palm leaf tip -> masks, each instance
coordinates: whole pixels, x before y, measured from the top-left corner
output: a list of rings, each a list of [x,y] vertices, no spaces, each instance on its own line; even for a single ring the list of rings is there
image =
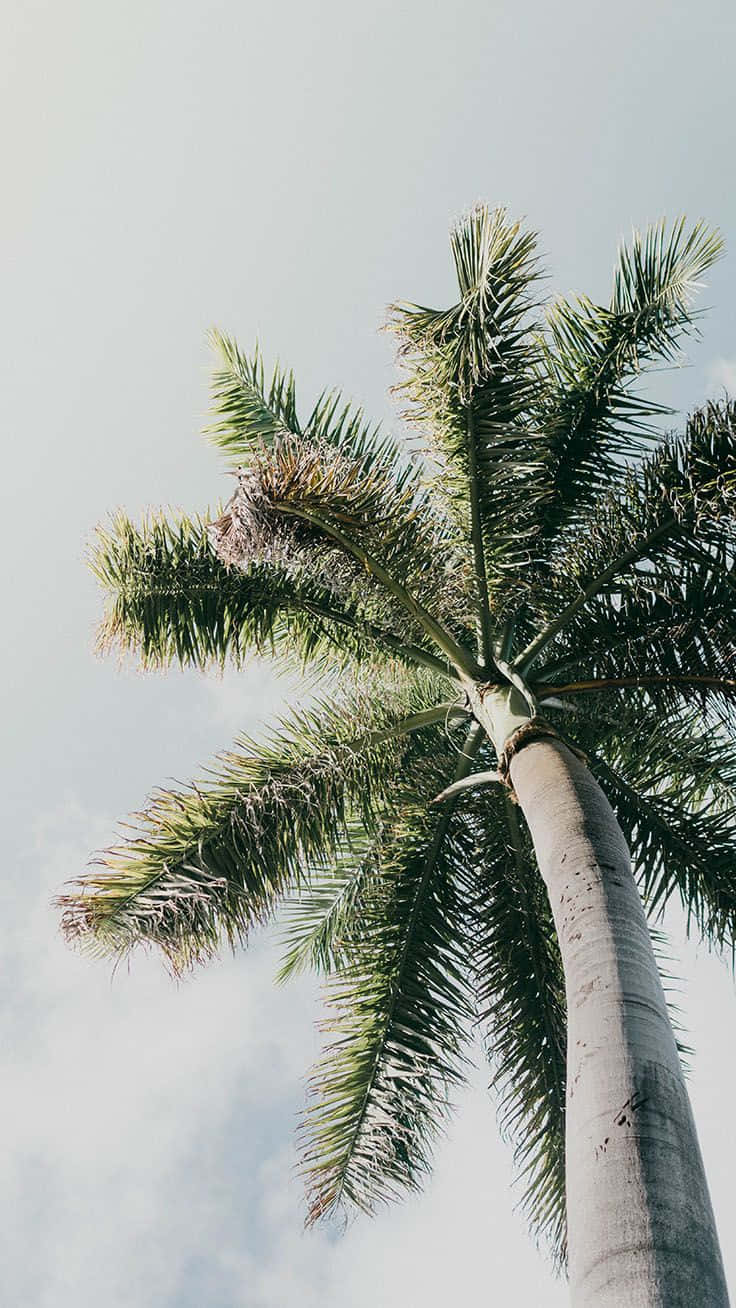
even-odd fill
[[[621,481],[631,457],[660,435],[655,420],[672,411],[634,390],[639,375],[659,360],[676,361],[682,340],[694,331],[697,316],[690,307],[703,275],[721,252],[721,237],[698,222],[688,233],[682,218],[670,230],[663,221],[634,236],[632,242],[620,249],[610,304],[598,305],[586,298],[556,301],[547,312],[547,330],[540,339],[541,356],[540,381],[536,422],[542,437],[542,494],[537,512],[539,535],[537,547],[546,557],[563,529],[580,523],[589,505]]]
[[[213,328],[208,337],[219,361],[212,378],[212,404],[213,420],[207,429],[207,434],[213,442],[237,463],[247,463],[254,454],[269,448],[275,439],[284,432],[298,433],[300,429],[296,409],[295,379],[293,373],[277,364],[267,378],[262,352],[257,344],[250,355],[246,354],[235,339]]]
[[[257,627],[247,586],[229,577],[210,545],[206,520],[196,516],[176,515],[168,518],[161,512],[149,512],[138,527],[124,513],[116,513],[107,525],[98,527],[87,556],[90,567],[106,595],[106,606],[97,634],[97,648],[104,653],[115,647],[122,654],[137,654],[143,666],[163,667],[173,661],[201,666],[211,662],[222,664],[228,656],[239,662],[243,651],[239,635],[252,634]]]
[[[687,232],[685,217],[680,217],[669,230],[665,219],[641,232],[635,230],[630,247],[622,244],[615,276],[611,307],[615,314],[647,314],[651,320],[650,330],[666,331],[670,329],[687,327],[689,322],[689,306],[702,284],[701,278],[722,255],[724,244],[721,233],[708,227],[703,221],[699,221]]]
[[[146,885],[121,876],[120,860],[127,851],[113,851],[96,865],[99,869],[78,880],[76,889],[57,898],[55,905],[61,909],[60,930],[68,945],[99,956],[122,959],[139,946],[158,948],[172,974],[177,977],[216,954],[226,933],[231,944],[244,940],[258,918],[251,905],[244,905],[242,914],[231,908],[225,932],[219,919],[222,909],[221,898],[227,887],[222,879],[207,875],[205,869],[182,870],[166,883]],[[265,904],[260,912],[263,920],[269,915]]]

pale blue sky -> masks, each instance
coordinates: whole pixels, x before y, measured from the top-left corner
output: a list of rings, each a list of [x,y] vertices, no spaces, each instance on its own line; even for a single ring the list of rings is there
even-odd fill
[[[479,1075],[441,1149],[428,1193],[336,1238],[304,1233],[291,1137],[315,1040],[316,1004],[310,986],[273,990],[274,945],[220,963],[176,990],[153,962],[134,962],[129,976],[67,953],[58,940],[49,897],[159,781],[189,778],[213,752],[278,705],[283,690],[262,667],[218,682],[191,675],[143,676],[94,659],[91,640],[100,600],[82,562],[86,539],[108,508],[168,504],[200,509],[228,492],[217,455],[199,437],[207,405],[205,329],[214,322],[294,364],[305,397],[334,382],[393,422],[391,343],[377,332],[391,298],[445,302],[452,291],[446,236],[449,220],[478,198],[505,204],[540,230],[554,289],[606,296],[616,242],[633,224],[684,211],[722,226],[730,252],[713,273],[703,302],[713,306],[686,370],[660,378],[662,395],[685,407],[736,378],[736,198],[733,185],[735,12],[730,0],[527,3],[237,3],[12,1],[3,10],[2,388],[6,473],[2,481],[6,610],[0,683],[6,737],[6,879],[0,1092],[6,1135],[0,1172],[0,1258],[8,1303],[44,1308],[441,1308],[450,1303],[561,1306],[566,1298],[528,1241],[508,1188],[510,1163]],[[727,1262],[736,1287],[731,1116],[736,998],[726,969],[688,950],[682,969],[690,980],[683,1001],[697,1055],[691,1086]]]

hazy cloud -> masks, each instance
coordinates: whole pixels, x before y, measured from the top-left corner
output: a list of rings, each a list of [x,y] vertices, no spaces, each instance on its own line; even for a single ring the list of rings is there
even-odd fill
[[[707,381],[709,393],[726,391],[732,397],[736,397],[736,359],[720,357],[711,362],[707,369]]]

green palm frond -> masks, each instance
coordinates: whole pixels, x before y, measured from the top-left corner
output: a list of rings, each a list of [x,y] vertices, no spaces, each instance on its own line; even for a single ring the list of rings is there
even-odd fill
[[[123,954],[139,943],[157,945],[176,972],[212,955],[223,941],[231,945],[245,938],[251,927],[269,917],[280,898],[303,877],[311,862],[323,863],[341,847],[350,813],[356,812],[368,827],[376,821],[400,763],[405,733],[445,719],[448,705],[427,709],[426,684],[400,680],[385,683],[380,704],[361,687],[345,687],[335,698],[294,714],[263,745],[241,737],[232,751],[220,757],[200,785],[156,792],[147,809],[136,817],[125,842],[109,850],[61,901],[66,936],[103,953]]]
[[[309,558],[336,587],[351,591],[360,583],[370,600],[376,594],[392,604],[395,621],[413,622],[417,641],[428,637],[456,667],[473,665],[448,623],[455,619],[455,630],[460,636],[468,601],[465,587],[466,571],[441,518],[436,515],[411,469],[403,472],[399,481],[372,458],[349,457],[296,437],[277,440],[268,456],[256,460],[239,478],[239,489],[213,529],[218,556],[230,565],[242,566],[260,558],[274,558],[292,567]],[[441,593],[445,612],[441,622],[420,601],[425,595],[434,602]]]
[[[376,876],[380,876],[380,865],[376,856],[376,840],[360,824],[352,823],[348,827],[343,843],[335,853],[330,864],[322,868],[312,870],[308,884],[285,901],[281,914],[286,920],[284,939],[286,951],[278,976],[281,982],[307,969],[329,974],[347,963],[349,947],[361,934],[361,905]]]
[[[608,794],[630,848],[648,911],[657,917],[671,898],[679,899],[685,911],[688,933],[694,932],[714,946],[727,949],[733,956],[736,945],[736,825],[733,813],[694,811],[678,802],[678,797],[656,791],[648,776],[634,775],[628,751],[624,766],[619,770],[597,755],[591,756],[591,766]]]
[[[220,360],[212,380],[212,407],[215,420],[208,430],[213,441],[237,463],[247,462],[254,452],[270,447],[274,440],[285,432],[299,434],[300,428],[296,411],[295,380],[292,372],[277,365],[267,379],[261,349],[257,345],[250,357],[244,353],[234,339],[214,329],[210,334],[210,341]]]
[[[589,601],[562,633],[550,662],[538,670],[537,693],[547,682],[549,695],[565,694],[565,683],[612,689],[616,680],[646,687],[650,698],[664,705],[695,696],[718,700],[727,710],[736,697],[736,566],[728,548],[705,549],[689,538],[678,541],[676,555],[657,558],[655,567],[640,570],[612,593],[602,592]]]
[[[549,310],[543,348],[538,427],[544,438],[544,496],[540,503],[539,530],[552,545],[556,534],[620,477],[624,459],[630,458],[643,438],[655,434],[649,420],[668,412],[660,404],[636,395],[632,388],[643,369],[656,360],[673,361],[683,338],[693,331],[696,319],[690,305],[704,274],[722,252],[722,239],[700,222],[688,232],[682,218],[669,231],[664,221],[634,235],[631,245],[620,250],[610,305],[604,308],[583,297],[575,302],[560,299]]]
[[[363,587],[340,591],[307,560],[302,568],[287,567],[274,560],[251,563],[245,568],[227,568],[215,554],[211,524],[199,517],[148,515],[139,528],[119,512],[107,528],[99,528],[90,565],[110,598],[98,634],[99,648],[138,654],[144,666],[163,667],[173,662],[201,667],[229,662],[240,668],[250,653],[276,655],[300,667],[312,663],[335,665],[394,657],[411,665],[430,666],[441,672],[445,667],[426,649],[408,642],[399,624],[391,631],[391,614],[382,603],[367,604]]]
[[[381,874],[382,831],[368,830],[356,815],[347,822],[343,840],[326,865],[311,865],[309,880],[284,900],[279,916],[285,925],[283,936],[286,951],[278,979],[284,980],[308,968],[328,975],[349,961],[350,946],[361,940],[364,899],[372,893],[373,883]],[[392,812],[415,794],[420,777],[427,786],[434,775],[450,777],[459,757],[463,776],[471,760],[461,748],[463,737],[467,732],[466,715],[459,707],[448,706],[443,721],[434,709],[404,720],[411,735],[403,744],[401,774],[395,779],[383,821],[383,828],[390,822]]]
[[[453,1087],[463,1078],[464,1060],[462,1049],[472,1015],[463,932],[464,904],[457,885],[457,870],[464,867],[470,854],[468,829],[450,802],[442,811],[428,809],[428,801],[448,779],[448,753],[429,755],[423,768],[415,768],[391,820],[381,832],[371,854],[373,873],[361,887],[359,921],[328,991],[331,1014],[324,1027],[333,1036],[310,1082],[310,1100],[303,1127],[303,1169],[310,1199],[310,1222],[342,1208],[369,1211],[406,1189],[416,1189],[429,1169],[432,1144],[447,1115]],[[455,776],[468,772],[481,735],[474,732]]]
[[[395,304],[391,311],[391,325],[400,340],[400,357],[407,375],[401,388],[410,404],[407,416],[422,427],[441,466],[435,489],[448,499],[468,543],[472,544],[481,614],[487,609],[489,580],[502,560],[507,567],[527,546],[523,519],[535,491],[527,473],[534,467],[533,443],[527,417],[535,397],[538,346],[529,326],[536,305],[535,296],[539,273],[535,253],[536,237],[508,219],[504,212],[479,205],[457,223],[450,236],[460,295],[459,302],[447,310],[434,310],[411,304]],[[491,656],[487,629],[480,634],[487,662]],[[523,502],[515,492],[522,478],[526,488]]]
[[[516,656],[515,667],[527,671],[538,657],[597,595],[618,595],[640,571],[650,570],[655,584],[658,559],[676,563],[679,558],[692,558],[692,540],[697,539],[700,548],[728,552],[734,541],[733,511],[736,470],[736,404],[709,405],[690,416],[684,436],[671,436],[626,476],[622,488],[599,500],[574,539],[562,539],[551,560],[555,572],[537,598],[538,609],[550,615],[532,641]]]
[[[362,408],[346,401],[338,389],[324,390],[304,421],[299,419],[296,400],[296,385],[293,372],[276,364],[268,377],[259,345],[248,356],[233,338],[213,329],[209,338],[219,360],[212,379],[212,408],[215,420],[208,429],[209,437],[237,464],[247,465],[253,457],[271,449],[277,439],[302,437],[311,443],[338,449],[347,457],[360,460],[363,466],[380,465],[386,477],[391,470],[399,482],[417,462],[416,452],[411,460],[404,446],[367,419]]]
[[[547,1244],[556,1260],[564,1263],[566,1242],[564,1147],[565,1136],[566,1024],[564,978],[548,897],[536,864],[530,839],[510,801],[493,794],[474,803],[477,854],[473,862],[469,940],[482,1036],[493,1071],[493,1086],[498,1095],[501,1127],[514,1142],[516,1163],[523,1188],[522,1204],[538,1237]]]

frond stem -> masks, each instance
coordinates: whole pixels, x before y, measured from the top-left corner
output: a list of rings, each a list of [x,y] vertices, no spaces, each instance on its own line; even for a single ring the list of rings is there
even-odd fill
[[[477,458],[472,410],[469,405],[466,411],[466,425],[471,523],[471,534],[473,549],[476,579],[479,593],[479,645],[484,667],[489,668],[492,662],[492,649],[488,587],[479,498]]]
[[[457,701],[451,701],[442,703],[425,710],[409,715],[394,726],[383,731],[371,734],[369,739],[371,744],[379,743],[405,735],[428,726],[447,721],[448,717],[454,715],[467,717],[466,711],[458,705]]]
[[[609,689],[675,685],[678,686],[699,685],[736,691],[736,680],[714,676],[677,674],[669,675],[659,675],[631,676],[620,678],[607,678],[569,683],[561,686],[549,686],[545,684],[537,686],[537,691],[547,696],[557,696]]]
[[[372,623],[357,621],[347,615],[307,600],[302,606],[304,610],[318,617],[322,617],[339,625],[346,626],[357,632],[365,632],[370,638],[392,650],[399,656],[419,666],[425,667],[442,675],[457,679],[458,673],[453,665],[438,658],[431,653],[414,644],[406,644],[397,636]]]

